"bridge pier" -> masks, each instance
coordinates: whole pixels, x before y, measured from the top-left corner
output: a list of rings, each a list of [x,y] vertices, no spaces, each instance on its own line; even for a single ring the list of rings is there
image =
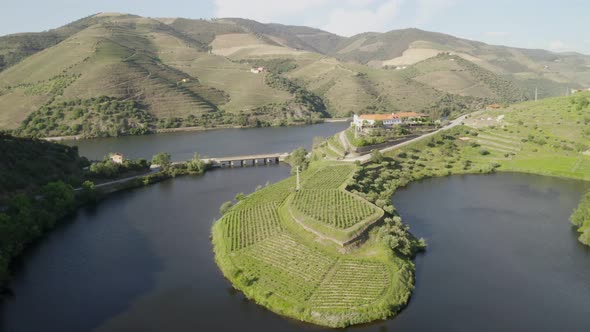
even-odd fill
[[[253,166],[255,165],[255,161],[257,160],[253,159],[247,159],[242,161],[242,166]]]
[[[243,166],[242,161],[243,160],[232,160],[234,161],[230,161],[231,168],[232,167],[241,167]]]

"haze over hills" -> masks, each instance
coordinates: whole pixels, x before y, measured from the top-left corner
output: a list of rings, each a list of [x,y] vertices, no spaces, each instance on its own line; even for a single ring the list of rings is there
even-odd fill
[[[495,46],[442,34],[413,29],[396,30],[385,33],[364,33],[348,38],[312,28],[277,24],[264,24],[245,19],[230,18],[211,20],[196,20],[177,18],[156,19],[124,14],[103,14],[90,16],[48,32],[19,34],[0,37],[0,129],[16,129],[15,133],[30,136],[82,135],[89,137],[148,133],[160,128],[195,126],[241,125],[248,126],[304,123],[331,116],[337,117],[366,112],[420,111],[437,116],[479,108],[492,102],[511,103],[533,98],[534,89],[538,87],[539,97],[562,95],[570,88],[590,87],[590,56]],[[268,71],[257,75],[249,70],[253,67],[264,66]]]

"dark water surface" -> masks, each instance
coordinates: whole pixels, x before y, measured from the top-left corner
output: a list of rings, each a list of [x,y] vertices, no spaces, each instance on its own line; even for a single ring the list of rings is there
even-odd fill
[[[201,177],[183,177],[148,187],[117,194],[100,203],[96,209],[80,211],[69,224],[55,231],[26,255],[17,270],[12,286],[15,293],[0,306],[0,331],[13,332],[27,331],[305,331],[322,329],[279,317],[246,300],[232,289],[216,267],[209,238],[211,225],[218,216],[218,207],[239,192],[252,192],[257,185],[287,177],[290,170],[286,165],[250,168],[214,170]],[[568,223],[568,217],[587,185],[580,182],[536,176],[513,174],[499,174],[488,176],[461,176],[429,180],[413,184],[396,194],[394,203],[415,234],[427,238],[430,245],[428,252],[417,258],[417,289],[408,308],[397,319],[349,329],[357,331],[590,331],[590,251],[578,243]]]
[[[394,197],[393,202],[416,236],[428,238],[429,248],[427,253],[417,258],[417,286],[409,307],[389,325],[395,331],[590,331],[590,250],[578,242],[568,220],[579,199],[590,184],[576,181],[522,174],[497,174],[485,176],[459,176],[426,180],[399,191]]]
[[[328,137],[351,126],[348,122],[336,122],[302,126],[237,129],[228,129],[171,133],[141,136],[133,136],[73,141],[63,141],[67,144],[79,146],[80,154],[92,160],[98,160],[112,152],[121,152],[128,158],[143,158],[150,159],[154,155],[160,152],[169,152],[175,161],[192,159],[194,153],[198,152],[201,156],[217,157],[269,153],[277,153],[290,152],[301,145],[310,150],[314,136]]]

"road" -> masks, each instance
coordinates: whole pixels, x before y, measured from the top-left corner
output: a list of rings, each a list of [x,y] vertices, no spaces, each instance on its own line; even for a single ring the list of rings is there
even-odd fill
[[[137,178],[147,176],[156,173],[160,171],[160,167],[151,167],[150,172],[141,174],[134,176],[120,179],[107,182],[95,185],[95,188],[99,188],[108,186],[119,183],[123,183]],[[82,190],[81,186],[80,188],[75,188],[74,190],[75,192],[80,191]]]
[[[471,114],[466,114],[450,122],[450,124],[433,132],[429,133],[401,143],[379,150],[382,154],[383,153],[389,152],[419,141],[426,138],[433,136],[443,131],[445,131],[455,127],[459,125],[464,121],[467,116],[472,115],[476,115],[476,113],[469,113]],[[341,161],[354,162],[359,161],[362,163],[367,161],[371,158],[370,154],[354,157],[347,157]],[[344,137],[344,132],[340,132],[340,137],[341,141],[344,140],[343,144],[348,143],[345,136]]]

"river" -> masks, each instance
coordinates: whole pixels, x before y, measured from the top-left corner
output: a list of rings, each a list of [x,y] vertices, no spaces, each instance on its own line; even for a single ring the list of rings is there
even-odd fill
[[[192,160],[195,151],[204,157],[218,157],[257,154],[290,152],[301,146],[310,150],[314,136],[328,137],[351,126],[347,121],[300,126],[236,129],[225,129],[201,131],[192,131],[140,136],[129,136],[114,138],[101,138],[88,140],[66,141],[62,143],[79,146],[80,154],[92,160],[100,160],[110,153],[118,152],[124,154],[126,158],[145,158],[149,160],[154,155],[160,152],[170,153],[174,161]]]
[[[282,318],[244,299],[223,277],[215,264],[209,237],[211,225],[219,216],[218,207],[239,192],[250,192],[260,185],[287,177],[290,170],[286,165],[214,170],[200,177],[181,177],[151,186],[112,195],[94,208],[83,209],[26,254],[17,266],[11,287],[14,293],[0,305],[0,332],[40,331],[315,331],[323,329]],[[590,330],[590,250],[578,243],[568,223],[568,217],[588,183],[522,174],[497,174],[482,176],[459,176],[421,181],[399,191],[394,198],[394,203],[415,234],[427,238],[430,246],[427,252],[417,257],[417,288],[407,309],[394,319],[349,329],[353,331],[553,331],[557,330],[586,331]]]

